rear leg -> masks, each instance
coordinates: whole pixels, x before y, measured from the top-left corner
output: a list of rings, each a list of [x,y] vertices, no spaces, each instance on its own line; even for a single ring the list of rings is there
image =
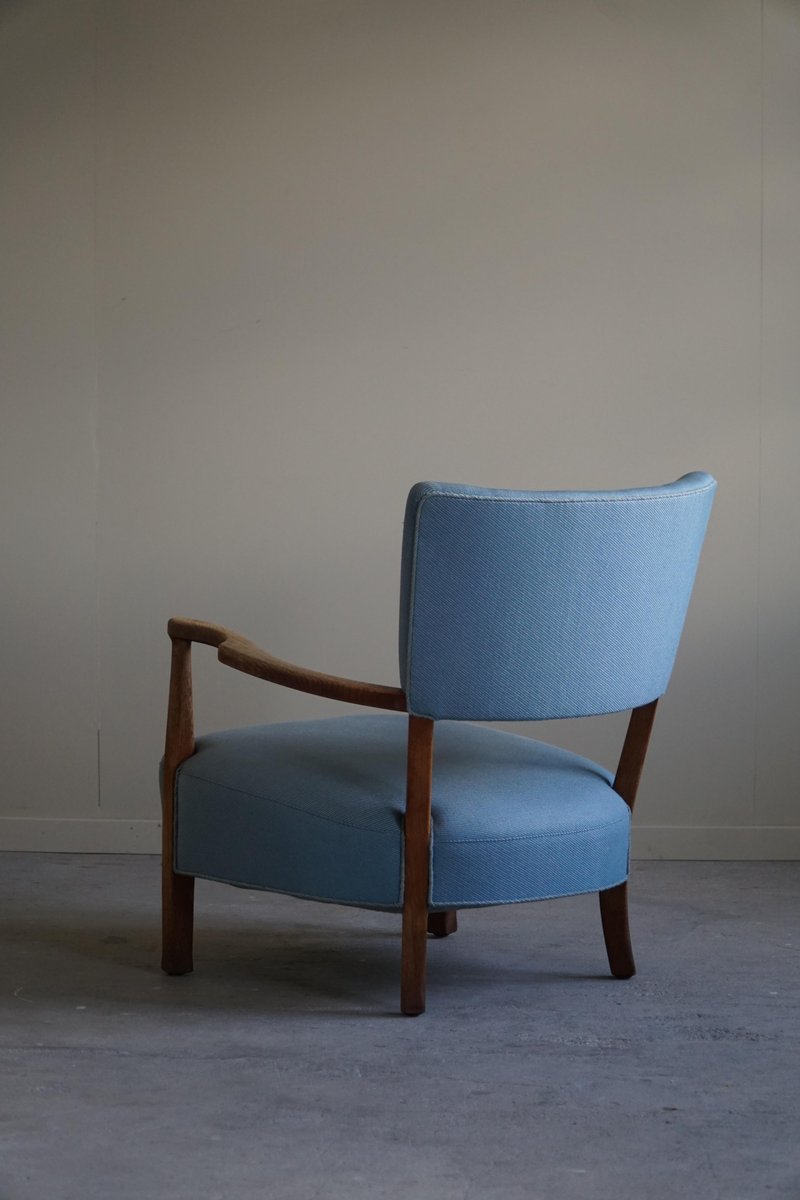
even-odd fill
[[[636,970],[630,938],[627,899],[627,882],[623,883],[599,893],[602,926],[611,974],[617,978],[627,979],[633,976]]]
[[[438,912],[428,913],[427,932],[437,938],[444,938],[457,931],[457,911],[453,909]]]

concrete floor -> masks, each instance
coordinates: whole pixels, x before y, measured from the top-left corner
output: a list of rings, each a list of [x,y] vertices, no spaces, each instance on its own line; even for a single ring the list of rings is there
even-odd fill
[[[458,935],[430,945],[429,1011],[417,1020],[398,1017],[399,919],[200,883],[195,975],[170,980],[158,970],[158,861],[151,857],[3,854],[0,859],[5,920],[0,935],[0,1200],[506,1200],[756,1200],[761,1197],[800,1200],[800,1102],[798,910],[800,863],[641,863],[634,868],[632,920],[639,974],[627,984],[608,977],[594,896],[462,914]]]

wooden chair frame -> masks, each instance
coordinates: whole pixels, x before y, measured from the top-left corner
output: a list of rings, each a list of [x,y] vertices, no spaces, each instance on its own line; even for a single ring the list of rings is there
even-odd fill
[[[407,713],[406,696],[401,689],[323,674],[277,659],[238,634],[219,625],[175,617],[168,624],[172,653],[165,752],[162,780],[163,833],[162,870],[162,969],[171,976],[192,971],[194,877],[174,872],[174,792],[176,771],[195,750],[191,669],[191,643],[196,642],[216,647],[219,661],[239,671],[293,689],[355,704]],[[406,806],[404,828],[405,880],[403,902],[402,939],[401,1010],[405,1015],[419,1015],[425,1008],[427,936],[446,937],[457,929],[456,911],[428,912],[434,720],[409,714]],[[628,925],[627,883],[599,892],[602,927],[611,973],[618,978],[629,978],[636,972]],[[653,701],[633,710],[612,787],[633,810],[658,702]]]

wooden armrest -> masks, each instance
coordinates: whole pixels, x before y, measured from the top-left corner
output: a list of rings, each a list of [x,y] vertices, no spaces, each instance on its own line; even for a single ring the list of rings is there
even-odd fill
[[[222,626],[185,618],[172,618],[167,625],[170,638],[216,646],[219,662],[253,676],[300,691],[350,703],[403,712],[407,711],[405,693],[399,688],[373,684],[320,673],[284,661],[274,657],[240,635]]]

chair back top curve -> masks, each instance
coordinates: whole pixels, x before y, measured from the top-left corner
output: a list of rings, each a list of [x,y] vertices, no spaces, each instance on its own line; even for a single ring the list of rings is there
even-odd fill
[[[430,482],[413,486],[406,505],[401,576],[400,671],[410,713],[438,719],[473,720],[521,720],[584,716],[633,708],[658,698],[667,687],[684,622],[716,486],[711,475],[695,471],[665,486],[605,492],[521,492]]]

